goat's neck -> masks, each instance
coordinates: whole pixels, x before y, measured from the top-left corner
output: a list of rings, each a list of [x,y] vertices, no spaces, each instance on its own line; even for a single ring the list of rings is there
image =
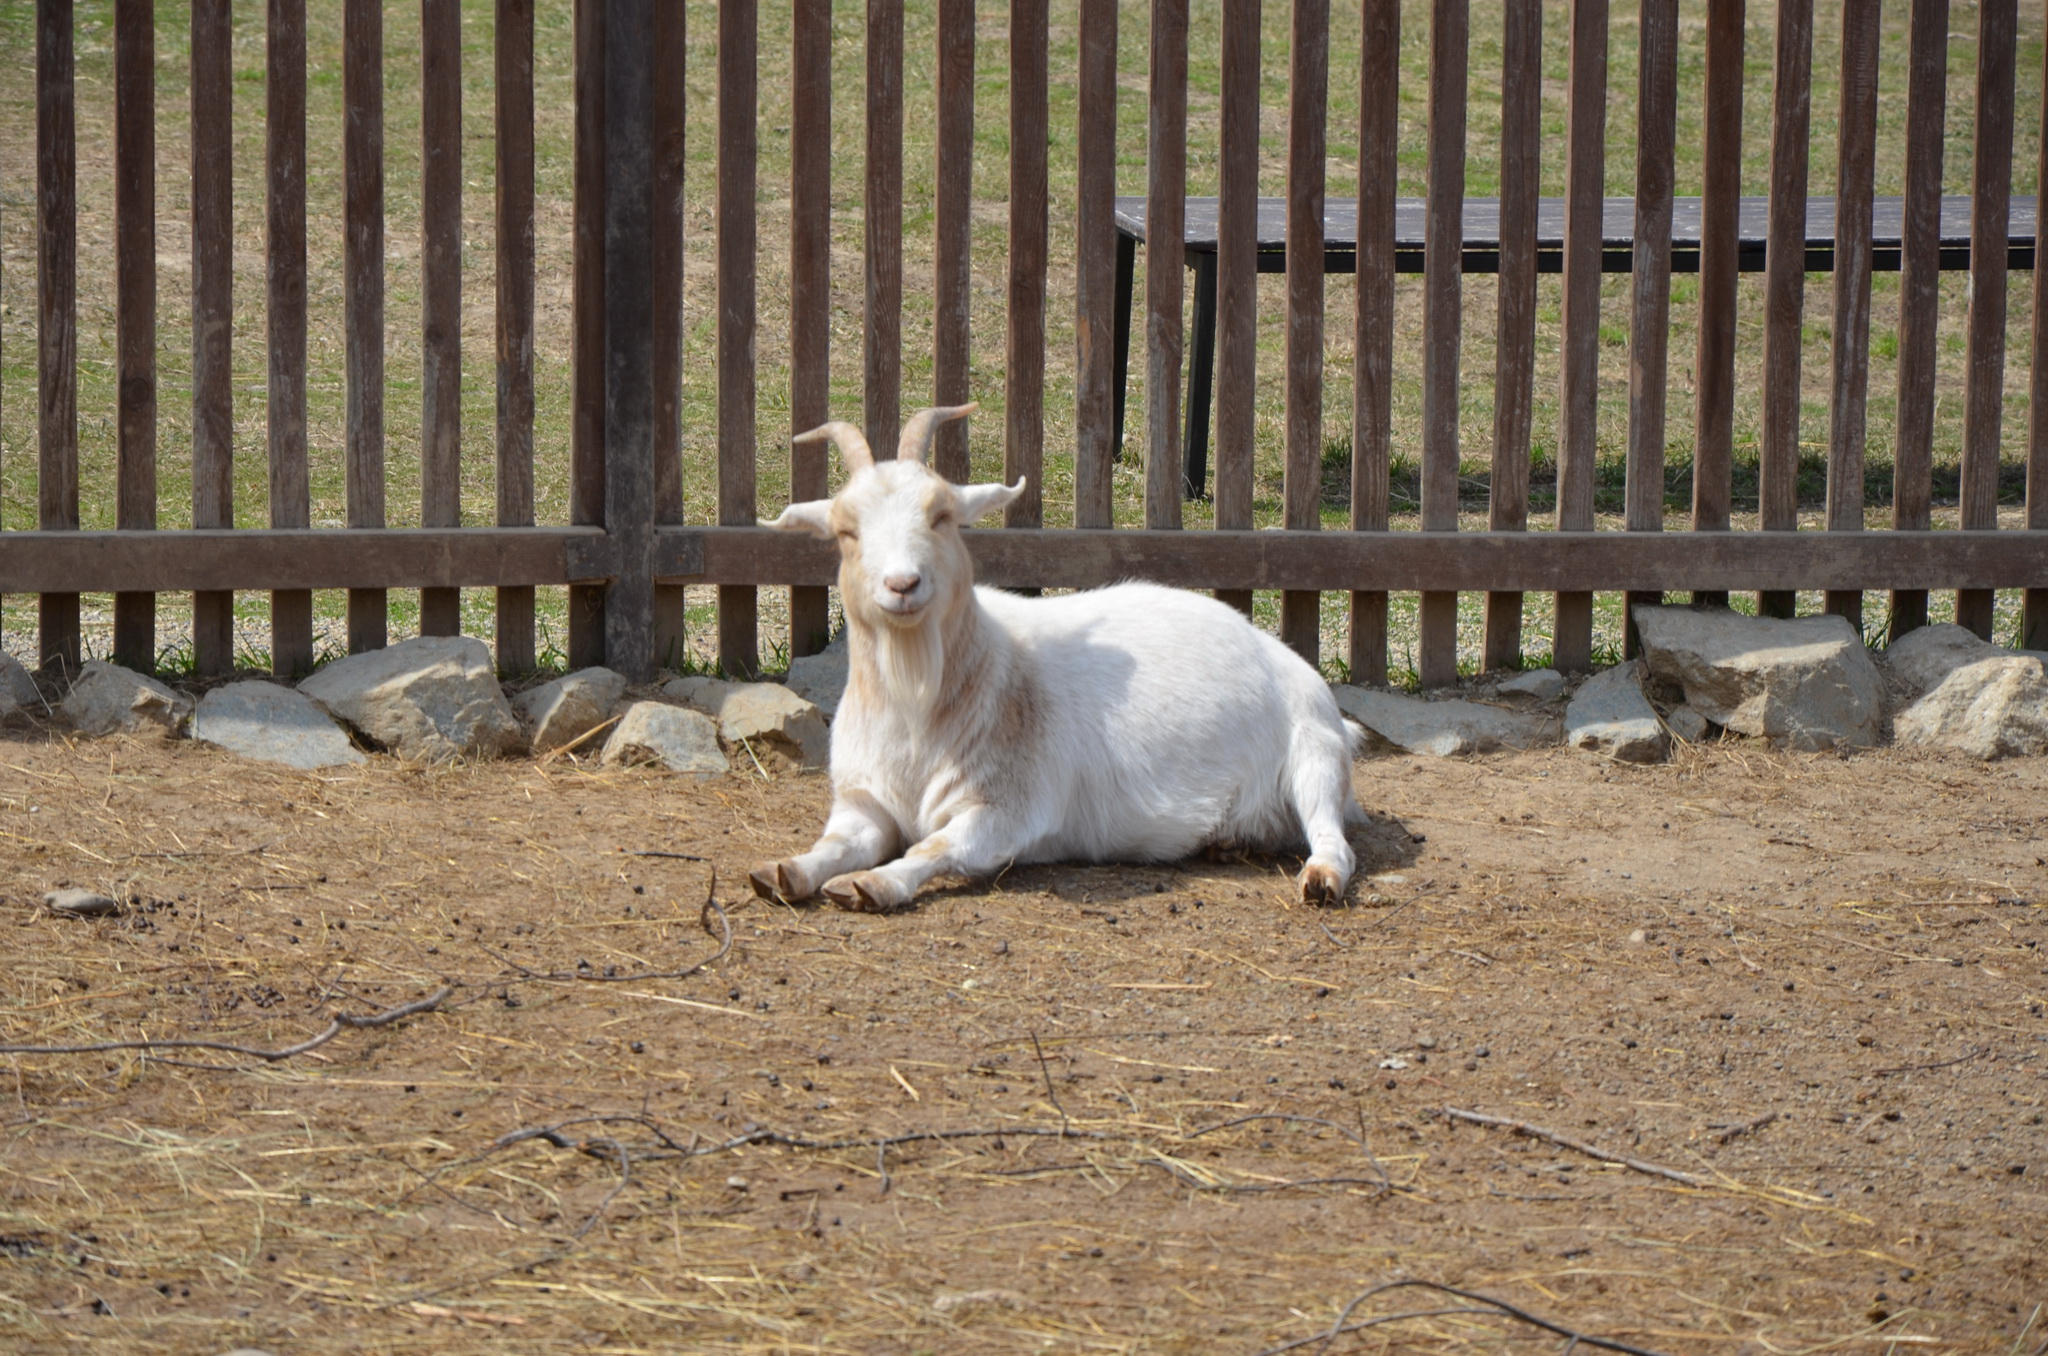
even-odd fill
[[[986,685],[986,676],[998,656],[1001,627],[993,626],[970,587],[944,610],[927,618],[922,626],[907,629],[857,624],[850,627],[849,663],[885,709],[926,721],[943,723],[971,705]]]

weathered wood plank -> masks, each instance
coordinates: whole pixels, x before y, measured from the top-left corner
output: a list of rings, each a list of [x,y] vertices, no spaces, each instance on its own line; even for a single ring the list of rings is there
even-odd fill
[[[970,289],[974,118],[975,14],[973,0],[937,0],[937,144],[935,222],[934,405],[961,405],[975,398],[971,386]],[[931,454],[932,467],[951,482],[965,483],[970,476],[967,422],[953,419],[938,427]]]
[[[1935,378],[1938,315],[1949,0],[1911,0],[1905,154],[1900,252],[1900,284],[1893,492],[1893,527],[1916,531],[1931,526],[1932,446],[1937,384]],[[1895,593],[1891,600],[1891,634],[1895,638],[1927,623],[1927,597],[1911,590]]]
[[[1861,531],[1864,524],[1864,468],[1869,359],[1872,235],[1880,16],[1880,0],[1848,0],[1844,3],[1838,151],[1830,421],[1826,514],[1828,531]],[[1847,618],[1861,632],[1863,598],[1857,592],[1830,593],[1825,602],[1826,611]]]
[[[156,306],[154,0],[118,0],[115,10],[117,437],[117,527],[129,529],[154,529],[157,510],[156,424],[157,413]],[[154,592],[139,591],[115,596],[113,649],[116,661],[141,670],[153,667],[156,657]]]
[[[1145,523],[1148,528],[1168,529],[1182,526],[1181,368],[1184,356],[1183,287],[1181,262],[1168,250],[1148,257],[1146,273],[1146,370]],[[1183,230],[1187,176],[1188,0],[1154,0],[1151,7],[1147,221],[1157,222],[1163,239],[1177,239]]]
[[[901,424],[902,205],[904,0],[867,0],[865,124],[863,417],[863,429],[878,458],[894,457]]]
[[[1222,0],[1220,157],[1217,237],[1216,470],[1214,486],[1214,521],[1218,527],[1236,529],[1252,526],[1254,479],[1254,418],[1256,409],[1257,245],[1256,237],[1259,157],[1261,0]],[[1249,614],[1252,599],[1249,590],[1231,588],[1218,596]]]
[[[535,170],[534,165],[533,0],[497,0],[495,65],[496,189],[496,519],[500,526],[531,526],[534,519]],[[497,588],[495,644],[499,671],[521,675],[536,668],[535,597],[531,586],[505,585]]]
[[[232,17],[230,0],[195,0],[191,7],[190,103],[192,316],[192,516],[195,528],[233,527],[233,314]],[[203,678],[231,673],[235,665],[232,592],[208,591],[194,594],[193,642],[196,670]]]
[[[461,24],[459,0],[421,0],[421,353],[421,524],[430,527],[460,526],[462,193]],[[420,627],[422,635],[452,635],[460,633],[460,594],[432,589],[420,597]]]
[[[345,488],[347,524],[352,528],[382,528],[385,518],[384,340],[384,235],[382,6],[377,0],[346,0],[344,15],[344,290],[346,377]],[[347,644],[351,654],[383,647],[387,643],[386,599],[379,590],[357,590],[347,600]]]
[[[1114,398],[1115,212],[1117,0],[1079,0],[1076,155],[1077,159],[1075,269],[1076,282],[1075,465],[1075,527],[1106,528],[1113,524]]]
[[[1399,0],[1364,0],[1360,73],[1359,182],[1352,449],[1351,528],[1360,531],[1384,531],[1388,527],[1391,428],[1395,205],[1398,165]],[[1362,590],[1350,594],[1350,672],[1357,681],[1381,684],[1387,677],[1387,599],[1384,591]]]
[[[1961,456],[1960,521],[1966,530],[1996,527],[2005,358],[2007,260],[2004,252],[1992,247],[2006,233],[2010,203],[2015,78],[2016,0],[1982,0],[1979,10],[1975,132],[1972,179],[1972,239],[1963,442]],[[1987,639],[1993,634],[1994,599],[1987,590],[1961,590],[1956,599],[1956,623]]]
[[[1421,520],[1423,531],[1457,531],[1462,324],[1462,241],[1470,21],[1468,0],[1432,0],[1427,134],[1428,178],[1423,330]],[[1454,682],[1457,675],[1456,596],[1441,591],[1424,592],[1419,609],[1418,668],[1424,687]]]
[[[1627,530],[1645,532],[1662,531],[1663,513],[1670,315],[1671,244],[1677,88],[1677,0],[1642,0],[1639,28],[1635,229],[1633,247],[1625,501]],[[1663,602],[1657,594],[1631,594],[1624,598],[1625,618],[1633,618],[1635,606]],[[1632,622],[1624,626],[1624,653],[1633,658],[1637,648]]]
[[[76,347],[76,153],[73,16],[72,0],[38,0],[36,12],[37,194],[38,525],[42,529],[75,529],[79,524]],[[39,598],[39,654],[41,663],[75,672],[81,660],[78,587],[58,580],[57,589]]]
[[[1760,522],[1766,531],[1796,530],[1802,333],[1805,278],[1803,253],[1809,150],[1812,29],[1812,0],[1780,0],[1777,16],[1770,180],[1770,216],[1765,285],[1764,385],[1760,449]],[[1786,593],[1776,592],[1759,599],[1759,611],[1770,616],[1791,616],[1796,600]]]
[[[718,9],[716,237],[718,414],[718,521],[725,525],[752,524],[756,519],[756,387],[755,380],[758,0],[723,0]],[[895,330],[888,330],[888,362],[878,367],[877,288],[895,277],[900,301],[900,238],[875,239],[878,226],[900,232],[901,0],[875,0],[869,13],[869,72],[872,83],[881,65],[885,88],[869,87],[868,318],[868,422],[873,429],[877,399],[895,400],[897,368]],[[758,601],[750,586],[723,585],[718,597],[719,661],[729,677],[747,677],[758,671]],[[893,205],[874,202],[876,190],[891,188],[886,165],[878,182],[875,158],[877,127],[894,118],[897,129]],[[893,63],[887,48],[893,30],[895,45]]]
[[[1291,530],[1314,530],[1320,527],[1325,319],[1323,220],[1326,173],[1330,0],[1293,0],[1290,39],[1285,374],[1284,524]],[[1320,661],[1320,597],[1315,592],[1295,591],[1281,596],[1280,638],[1313,666]]]
[[[829,420],[831,293],[831,0],[796,0],[793,7],[790,268],[791,434],[805,432]],[[817,653],[829,638],[829,592],[824,587],[798,586],[790,594],[790,653],[793,658]],[[791,443],[791,501],[815,500],[829,495],[829,449],[823,442]]]
[[[1746,19],[1744,0],[1709,0],[1705,46],[1704,168],[1698,309],[1692,525],[1695,531],[1728,530],[1731,512],[1738,282],[1741,265],[1739,233],[1744,48]],[[1695,595],[1695,603],[1726,605],[1726,597]]]
[[[1508,6],[1504,14],[1500,193],[1500,263],[1496,336],[1494,443],[1489,491],[1489,527],[1497,531],[1519,531],[1527,528],[1535,357],[1536,263],[1536,211],[1540,182],[1542,11],[1541,5]],[[1522,594],[1496,591],[1486,596],[1482,657],[1486,670],[1512,669],[1521,665]]]
[[[605,95],[605,404],[607,501],[605,524],[618,563],[605,602],[605,664],[635,683],[651,682],[656,673],[652,545],[656,514],[654,356],[655,307],[652,234],[655,167],[654,126],[654,6],[650,0],[607,0]],[[746,108],[753,113],[751,32],[736,37],[747,72]],[[721,68],[721,117],[730,91]],[[750,436],[746,456],[750,491],[753,453]],[[753,184],[749,154],[745,184],[751,201]],[[753,260],[750,241],[745,254],[750,276]],[[752,385],[745,392],[751,426]]]
[[[270,0],[266,27],[267,301],[269,353],[267,403],[270,527],[301,528],[311,525],[306,423],[306,326],[305,112],[306,44],[304,0]],[[277,676],[309,674],[315,658],[311,592],[292,589],[271,594],[271,668]]]
[[[1263,590],[1482,591],[1491,587],[1588,595],[1595,589],[1631,591],[1825,589],[1958,586],[2016,588],[2048,584],[2048,534],[1954,531],[1841,533],[1479,533],[1118,530],[1020,533],[973,529],[964,533],[980,582],[1001,586],[1094,587],[1106,579],[1149,579],[1189,588],[1236,586]],[[833,545],[764,528],[659,529],[656,570],[666,577],[759,584],[824,582],[834,576],[838,552]]]
[[[651,370],[653,376],[652,435],[654,522],[676,526],[684,522],[682,398],[685,339],[684,291],[687,5],[656,4],[653,15],[652,168],[650,223],[652,315]],[[653,593],[653,652],[657,665],[680,667],[686,650],[686,599],[681,588],[656,584]]]
[[[1563,241],[1563,287],[1556,525],[1560,531],[1579,532],[1593,528],[1593,494],[1598,383],[1602,195],[1607,75],[1608,0],[1572,0],[1569,13],[1566,154],[1566,217]],[[1553,665],[1562,671],[1583,671],[1590,667],[1592,598],[1561,594],[1556,600],[1553,627]]]
[[[2034,271],[2029,415],[2026,458],[2025,523],[2030,531],[2048,532],[2048,285],[2043,276],[2048,270],[2038,267]],[[2048,588],[2027,589],[2022,597],[2021,647],[2034,650],[2048,650]],[[2048,57],[2043,60],[2043,135],[2040,140],[2037,183],[2048,184]]]
[[[1007,290],[1005,447],[1005,483],[1026,482],[1024,492],[1005,510],[1005,526],[1031,528],[1042,525],[1046,298],[1048,257],[1048,0],[1013,0],[1009,25],[1010,99],[1009,248]]]
[[[570,523],[596,525],[604,522],[606,489],[604,409],[604,258],[605,0],[575,0],[573,223],[572,246],[572,373]],[[605,662],[604,594],[601,588],[581,587],[570,590],[567,648],[569,667],[580,668]]]

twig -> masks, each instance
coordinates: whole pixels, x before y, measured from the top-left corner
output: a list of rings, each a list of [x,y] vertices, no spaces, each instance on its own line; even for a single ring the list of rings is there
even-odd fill
[[[1710,1186],[1715,1184],[1708,1178],[1617,1154],[1523,1121],[1497,1117],[1451,1107],[1444,1107],[1444,1115],[1474,1124],[1506,1129],[1516,1134],[1544,1141],[1598,1160],[1623,1166],[1635,1171],[1692,1186]]]
[[[673,971],[644,971],[627,974],[602,973],[588,969],[547,972],[536,971],[487,946],[478,945],[497,960],[519,972],[519,977],[526,980],[560,982],[634,982],[658,979],[672,980],[690,977],[725,958],[733,947],[734,935],[729,918],[721,906],[715,901],[716,871],[714,866],[706,898],[700,910],[700,923],[707,934],[713,933],[712,916],[716,916],[722,936],[720,946],[715,953],[688,967]]]
[[[0,1054],[57,1055],[138,1050],[148,1052],[173,1049],[215,1050],[273,1063],[305,1054],[335,1039],[342,1031],[377,1029],[412,1016],[433,1012],[455,992],[454,986],[446,986],[424,999],[365,1016],[344,1013],[336,1014],[324,1031],[300,1043],[272,1051],[218,1040],[184,1039],[118,1041],[66,1046],[0,1045]]]
[[[1774,1110],[1748,1122],[1717,1127],[1720,1131],[1714,1136],[1718,1143],[1725,1144],[1742,1135],[1760,1130],[1775,1121],[1780,1113]]]
[[[614,716],[594,726],[580,735],[549,751],[541,758],[543,763],[551,762],[594,740],[598,735],[610,729],[621,720],[624,716]]]
[[[701,856],[687,853],[653,850],[636,850],[625,853],[631,856],[645,858],[656,858],[682,860],[702,863],[710,860]]]
[[[1045,1057],[1035,1030],[1030,1037],[1042,1074],[1049,1098],[1062,1117],[1062,1137],[1070,1120],[1054,1089]]]
[[[1420,892],[1401,902],[1385,913],[1378,916],[1367,927],[1381,927],[1393,917],[1411,905],[1422,899],[1441,892],[1439,888],[1432,888]]]
[[[1327,1331],[1263,1350],[1256,1356],[1274,1356],[1316,1343],[1320,1352],[1340,1335],[1403,1319],[1451,1313],[1490,1313],[1512,1318],[1569,1339],[1574,1346],[1582,1344],[1636,1356],[1664,1356],[1653,1350],[1585,1334],[1529,1312],[1501,1299],[1426,1280],[1398,1280],[1371,1287],[1350,1300]],[[1353,1324],[1348,1319],[1362,1303],[1381,1294],[1405,1288],[1423,1289],[1463,1299],[1483,1308],[1446,1310],[1375,1317]]]
[[[1402,1190],[1394,1185],[1384,1167],[1369,1148],[1364,1137],[1334,1122],[1320,1118],[1288,1113],[1254,1113],[1200,1129],[1184,1136],[1191,1140],[1213,1132],[1257,1121],[1277,1120],[1282,1122],[1310,1124],[1329,1128],[1336,1131],[1352,1141],[1378,1174],[1380,1187],[1384,1193]]]
[[[1884,1076],[1908,1072],[1936,1070],[1961,1064],[1977,1058],[1986,1052],[1989,1047],[1977,1047],[1960,1057],[1936,1063],[1923,1064],[1882,1068],[1871,1071],[1872,1076]]]

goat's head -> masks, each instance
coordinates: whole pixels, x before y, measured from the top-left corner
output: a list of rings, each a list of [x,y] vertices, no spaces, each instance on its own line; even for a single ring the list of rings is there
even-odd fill
[[[860,429],[836,420],[797,436],[797,443],[829,438],[838,446],[849,476],[832,499],[795,503],[766,525],[837,540],[841,556],[839,583],[849,618],[874,627],[907,630],[948,614],[969,596],[973,567],[959,530],[1008,504],[1024,491],[1024,483],[953,486],[924,464],[938,424],[974,412],[976,404],[922,410],[903,428],[896,460],[877,462]]]

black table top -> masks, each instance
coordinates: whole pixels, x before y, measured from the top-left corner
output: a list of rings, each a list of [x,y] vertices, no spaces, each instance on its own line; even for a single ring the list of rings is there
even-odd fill
[[[1499,250],[1499,199],[1468,196],[1462,209],[1465,248]],[[1185,248],[1194,254],[1216,250],[1218,198],[1192,196],[1186,200]],[[1325,249],[1343,252],[1356,250],[1357,200],[1331,197],[1325,201]],[[1602,230],[1604,250],[1633,247],[1635,202],[1630,196],[1603,199]],[[1398,198],[1395,210],[1396,252],[1420,252],[1425,246],[1425,199]],[[1700,244],[1702,199],[1682,196],[1673,200],[1672,244],[1675,251],[1696,253]],[[1873,248],[1898,250],[1903,226],[1903,198],[1875,197],[1873,205]],[[1942,198],[1940,229],[1941,244],[1950,250],[1970,244],[1970,197],[1957,195]],[[1257,234],[1260,252],[1285,252],[1285,199],[1259,198]],[[1739,207],[1739,239],[1746,250],[1763,250],[1767,239],[1768,199],[1744,196]],[[1831,196],[1808,198],[1806,237],[1808,247],[1832,248],[1835,234],[1836,200]],[[1562,250],[1565,199],[1541,198],[1537,209],[1537,248],[1545,253]],[[2014,194],[2011,199],[2008,234],[2010,244],[2032,246],[2037,232],[2037,197]],[[1115,215],[1119,233],[1139,241],[1146,239],[1146,198],[1118,197]]]

